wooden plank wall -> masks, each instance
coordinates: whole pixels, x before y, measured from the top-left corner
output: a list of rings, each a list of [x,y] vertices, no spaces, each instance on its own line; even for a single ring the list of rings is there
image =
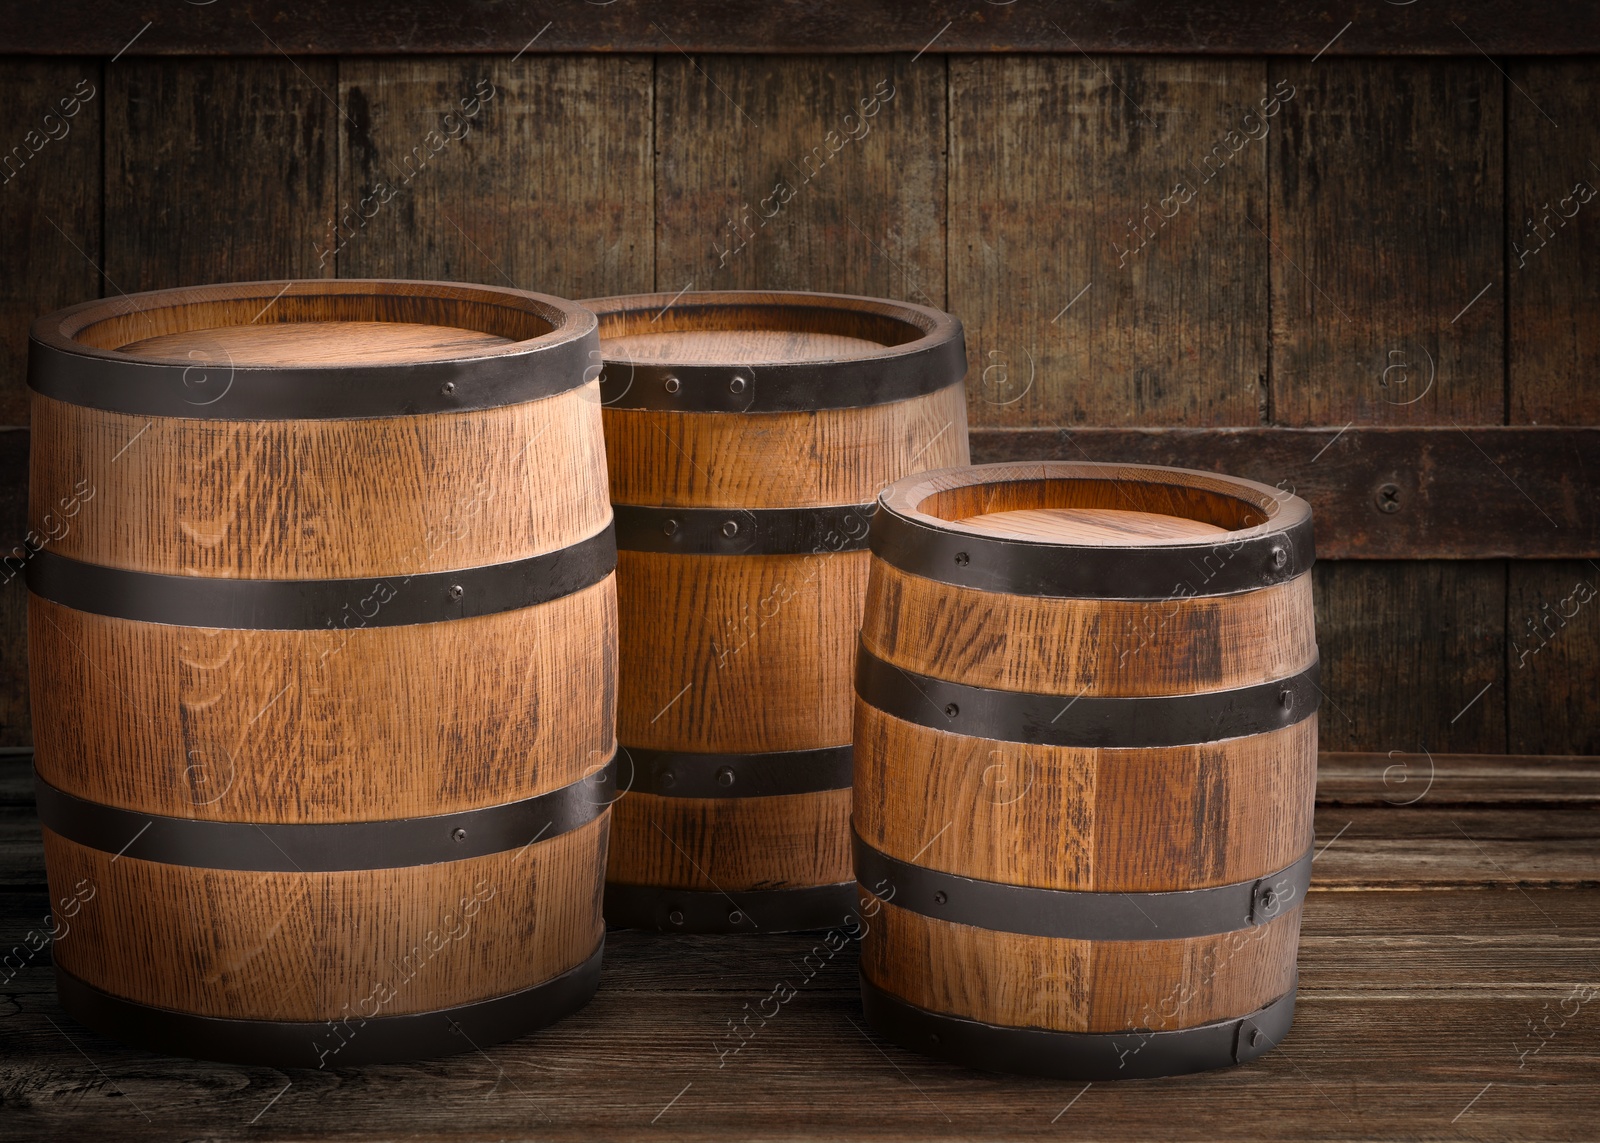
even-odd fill
[[[979,459],[1133,447],[1106,430],[1184,429],[1139,439],[1154,456],[1207,457],[1225,429],[1248,476],[1338,464],[1341,481],[1394,480],[1397,515],[1363,483],[1345,515],[1323,513],[1318,545],[1341,554],[1563,553],[1584,558],[1323,559],[1315,574],[1324,677],[1323,746],[1329,750],[1600,753],[1600,603],[1574,603],[1600,588],[1592,524],[1600,458],[1561,436],[1572,456],[1545,473],[1516,528],[1524,488],[1466,429],[1600,425],[1600,201],[1574,208],[1573,185],[1600,186],[1595,67],[1589,61],[1053,55],[648,55],[0,59],[0,102],[14,110],[0,154],[26,157],[0,176],[0,544],[22,543],[26,439],[25,328],[34,315],[86,297],[208,281],[321,275],[423,277],[500,282],[575,297],[654,289],[813,288],[905,298],[953,310],[968,326],[970,410]],[[0,744],[28,743],[21,578],[0,587]],[[1458,478],[1429,461],[1448,432],[1460,464],[1486,459],[1461,485],[1496,499],[1498,549],[1473,546],[1472,499],[1438,493]],[[1363,529],[1388,525],[1391,539],[1366,547]],[[1540,436],[1516,437],[1536,460]],[[1412,522],[1419,487],[1429,516]]]

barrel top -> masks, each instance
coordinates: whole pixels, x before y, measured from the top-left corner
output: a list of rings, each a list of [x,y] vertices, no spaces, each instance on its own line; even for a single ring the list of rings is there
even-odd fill
[[[595,299],[582,303],[598,316],[604,366],[601,381],[603,403],[609,408],[691,412],[758,413],[872,406],[925,395],[961,382],[967,370],[961,322],[950,314],[906,302],[826,293],[709,291],[634,295]]]
[[[1149,599],[1230,594],[1285,581],[1306,572],[1314,560],[1310,507],[1303,499],[1257,482],[1219,474],[1160,466],[1040,461],[954,468],[912,475],[884,489],[872,524],[871,545],[874,554],[902,570],[950,584],[1013,594],[1090,598]]]
[[[29,385],[41,394],[67,403],[138,415],[237,420],[277,420],[405,416],[496,407],[556,395],[595,379],[599,361],[595,317],[569,301],[516,289],[440,282],[349,279],[318,279],[237,283],[147,292],[87,302],[38,318],[31,332]]]

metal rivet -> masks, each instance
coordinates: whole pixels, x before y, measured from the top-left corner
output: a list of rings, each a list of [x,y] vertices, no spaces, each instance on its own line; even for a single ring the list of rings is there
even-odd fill
[[[676,782],[675,774],[671,771],[664,771],[660,777],[660,784],[664,787],[674,787]]]
[[[717,772],[716,779],[721,786],[728,787],[734,784],[736,776],[732,768],[724,767]]]
[[[743,392],[747,386],[747,382],[745,378],[741,376],[734,376],[730,382],[730,391],[735,394],[739,394]]]
[[[1264,1038],[1262,1031],[1258,1028],[1253,1028],[1251,1032],[1249,1042],[1252,1047],[1258,1046]]]
[[[1270,911],[1276,906],[1277,902],[1276,894],[1274,888],[1268,887],[1262,893],[1260,903],[1262,910]]]
[[[738,925],[742,923],[744,919],[744,915],[740,910],[736,909],[729,913],[728,918],[729,924]]]
[[[446,381],[442,386],[441,389],[442,394],[447,395],[453,394],[456,388],[455,382]]]
[[[1272,567],[1280,569],[1285,567],[1288,561],[1288,554],[1286,549],[1282,547],[1273,547],[1271,557]]]
[[[677,910],[672,910],[668,915],[668,919],[669,923],[675,926],[681,926],[684,922],[684,916],[682,912]]]
[[[664,382],[664,388],[667,393],[671,394],[675,394],[681,389],[681,382],[676,376],[668,376]]]
[[[463,828],[456,828],[452,833],[452,837],[457,843],[465,840],[467,836],[467,831]]]
[[[678,522],[674,519],[669,518],[663,523],[662,530],[664,535],[671,536],[678,530]]]
[[[723,523],[721,530],[723,536],[731,538],[738,534],[739,528],[737,521],[729,520]]]
[[[959,715],[959,708],[957,704],[951,703],[944,708],[944,712],[946,716],[953,719]]]
[[[928,1036],[930,1043],[937,1044],[941,1043],[939,1033],[929,1033]]]
[[[1278,699],[1279,705],[1286,711],[1291,709],[1293,705],[1293,694],[1289,689],[1285,689],[1280,692]]]
[[[969,553],[963,552],[957,552],[954,558],[955,562],[958,566],[967,566],[970,561]]]
[[[460,584],[452,584],[448,589],[448,594],[451,600],[460,600],[463,596],[464,590]]]
[[[934,899],[936,904],[943,905],[947,903],[947,894],[943,891],[939,891],[935,893]]]

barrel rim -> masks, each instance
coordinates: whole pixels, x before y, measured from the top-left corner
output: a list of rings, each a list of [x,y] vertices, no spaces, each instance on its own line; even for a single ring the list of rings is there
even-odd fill
[[[1006,594],[1097,599],[1166,599],[1234,594],[1285,582],[1309,571],[1315,559],[1310,504],[1297,496],[1245,478],[1169,466],[1099,462],[1039,461],[952,467],[911,474],[881,491],[871,527],[870,546],[876,556],[900,570],[950,585]],[[1178,477],[1177,484],[1239,501],[1265,514],[1263,522],[1196,541],[1193,537],[1157,538],[1136,544],[1076,544],[1049,539],[1007,536],[922,511],[921,505],[938,493],[989,485],[1062,481],[1105,481],[1157,486],[1173,483],[1159,477]],[[1197,570],[1205,572],[1197,588],[1192,581]]]
[[[968,369],[962,323],[954,315],[929,307],[893,299],[807,291],[683,291],[677,294],[660,293],[617,295],[581,301],[601,321],[613,315],[674,309],[691,311],[741,307],[786,310],[833,310],[862,313],[897,321],[922,331],[909,341],[858,354],[798,362],[740,362],[638,361],[605,355],[602,346],[601,397],[603,407],[620,410],[731,413],[797,412],[870,407],[935,393],[962,383]]]
[[[236,282],[148,291],[86,301],[36,318],[30,329],[28,384],[36,393],[72,405],[134,415],[236,421],[358,419],[490,409],[555,396],[594,381],[600,374],[596,317],[580,305],[558,297],[507,287],[430,280],[329,278]],[[278,365],[228,364],[201,369],[193,359],[136,356],[83,344],[74,336],[96,321],[132,313],[222,301],[264,301],[266,309],[283,296],[361,297],[412,296],[494,304],[533,315],[553,327],[545,334],[474,353],[411,362]],[[221,392],[196,389],[216,382]]]

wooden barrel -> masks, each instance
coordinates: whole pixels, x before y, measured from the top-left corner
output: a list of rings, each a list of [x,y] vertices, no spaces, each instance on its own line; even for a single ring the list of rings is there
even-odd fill
[[[1310,573],[1313,555],[1309,506],[1257,483],[1188,470],[1129,465],[1034,463],[955,469],[908,478],[885,491],[872,525],[872,568],[856,673],[855,861],[863,896],[862,988],[869,1023],[901,1045],[982,1068],[1089,1080],[1171,1074],[1227,1065],[1264,1054],[1286,1034],[1292,1017],[1300,913],[1310,873],[1318,691]]]
[[[93,301],[43,318],[32,329],[31,523],[44,543],[28,562],[30,662],[38,797],[52,899],[79,902],[53,952],[63,1007],[90,1028],[159,1051],[241,1062],[318,1067],[446,1054],[519,1035],[581,1007],[597,985],[603,935],[600,907],[614,765],[615,545],[605,483],[593,316],[573,304],[522,291],[437,283],[321,280],[209,286]]]
[[[855,908],[848,828],[851,776],[852,663],[866,585],[868,516],[879,490],[908,473],[968,460],[960,323],[945,313],[899,302],[811,293],[683,293],[586,301],[600,318],[606,444],[618,538],[621,675],[618,710],[619,778],[629,789],[616,806],[605,910],[610,925],[686,931],[779,931],[837,924]]]

